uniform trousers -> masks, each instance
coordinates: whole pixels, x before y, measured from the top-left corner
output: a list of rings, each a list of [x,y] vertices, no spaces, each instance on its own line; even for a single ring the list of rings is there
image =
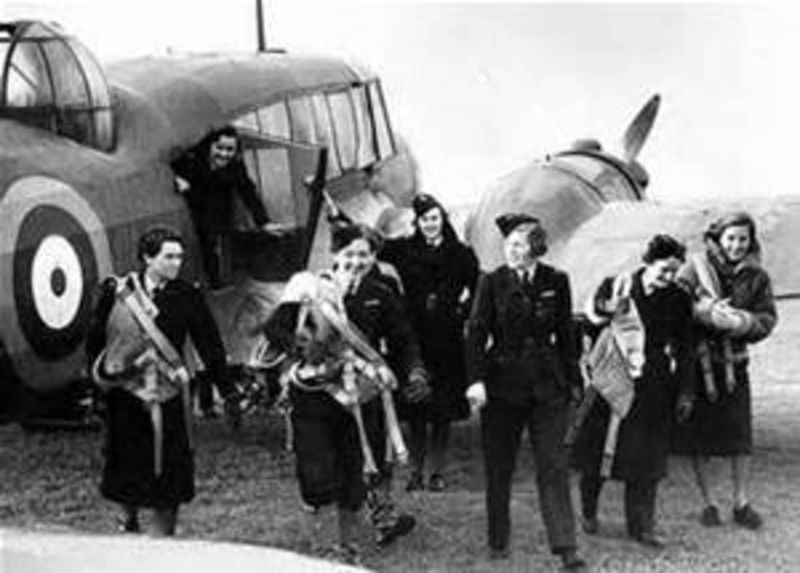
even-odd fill
[[[653,533],[655,524],[655,511],[658,481],[649,479],[633,479],[625,481],[624,506],[627,530],[629,535],[636,537],[646,533]],[[584,473],[580,477],[580,488],[583,516],[590,519],[597,517],[598,507],[598,501],[604,481],[599,475]]]
[[[486,499],[488,520],[488,541],[491,549],[502,550],[508,547],[510,532],[510,494],[512,478],[523,430],[527,427],[536,467],[536,481],[541,513],[547,532],[549,544],[553,554],[576,548],[575,523],[569,485],[568,460],[563,444],[568,418],[567,403],[562,399],[535,403],[523,407],[490,398],[482,413],[482,437],[487,485]]]

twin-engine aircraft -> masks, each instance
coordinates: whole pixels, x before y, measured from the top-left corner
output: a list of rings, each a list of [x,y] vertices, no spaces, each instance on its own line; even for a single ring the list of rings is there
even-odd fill
[[[465,235],[485,269],[493,268],[502,262],[502,243],[493,221],[499,214],[515,211],[531,213],[540,218],[549,235],[550,248],[545,258],[570,273],[575,311],[584,311],[587,300],[603,278],[636,266],[649,239],[656,233],[668,233],[684,241],[690,250],[700,248],[704,228],[716,214],[728,209],[745,209],[755,217],[764,254],[763,263],[772,276],[775,293],[780,298],[800,295],[800,267],[793,262],[793,247],[800,239],[800,197],[770,197],[736,201],[717,201],[688,205],[661,203],[648,199],[646,191],[650,176],[637,159],[653,126],[661,104],[661,97],[655,94],[636,116],[623,135],[621,156],[605,152],[598,141],[586,139],[577,141],[571,149],[535,161],[503,178],[485,192],[480,201],[466,215]]]
[[[296,56],[280,52],[152,57],[118,63],[104,70],[81,43],[53,24],[36,21],[0,23],[0,328],[0,411],[7,417],[50,415],[66,404],[71,382],[87,378],[83,344],[97,282],[137,267],[136,240],[145,229],[157,224],[169,224],[184,233],[187,249],[186,276],[194,281],[204,279],[199,248],[187,202],[177,191],[171,163],[199,143],[210,130],[232,123],[240,130],[245,163],[272,222],[282,225],[284,232],[273,234],[257,229],[243,208],[230,224],[232,236],[222,288],[208,295],[232,354],[249,352],[247,321],[267,311],[284,281],[295,271],[323,264],[327,251],[327,217],[320,217],[324,191],[354,220],[373,224],[387,206],[408,203],[416,185],[412,160],[397,147],[378,77],[361,68],[336,59]]]

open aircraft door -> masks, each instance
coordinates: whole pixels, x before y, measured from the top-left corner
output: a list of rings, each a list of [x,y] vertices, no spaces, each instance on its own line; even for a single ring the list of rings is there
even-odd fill
[[[327,150],[320,147],[279,140],[244,132],[241,136],[244,161],[250,176],[256,184],[257,192],[265,206],[271,222],[281,226],[274,233],[256,228],[242,205],[237,205],[228,268],[232,276],[243,274],[261,282],[284,282],[294,273],[306,267],[323,201],[322,190],[324,185],[327,162]]]

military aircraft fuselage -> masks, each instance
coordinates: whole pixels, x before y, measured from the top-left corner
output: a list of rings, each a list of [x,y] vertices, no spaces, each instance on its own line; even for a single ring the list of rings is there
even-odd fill
[[[262,233],[239,205],[230,226],[232,240],[225,254],[232,262],[222,290],[208,296],[233,356],[243,336],[237,316],[263,316],[270,304],[269,288],[279,286],[292,272],[324,263],[327,255],[327,221],[319,215],[323,202],[320,181],[333,201],[355,220],[373,222],[388,205],[409,200],[415,184],[411,159],[398,154],[378,79],[365,70],[331,58],[293,56],[282,53],[234,54],[148,58],[117,63],[104,72],[81,45],[56,27],[36,22],[0,23],[0,41],[6,61],[0,68],[0,295],[0,410],[13,409],[20,390],[46,394],[87,376],[84,340],[100,281],[111,275],[121,275],[137,268],[137,242],[142,232],[155,225],[170,225],[184,236],[187,256],[181,277],[194,282],[205,277],[192,215],[185,199],[177,190],[172,162],[195,147],[212,129],[233,124],[240,132],[242,159],[271,220],[286,230],[275,237]],[[62,66],[46,60],[56,54]]]
[[[168,224],[191,238],[191,220],[182,197],[173,191],[173,176],[168,163],[146,158],[120,157],[86,149],[75,143],[14,122],[0,121],[5,140],[0,158],[0,210],[3,222],[0,231],[0,329],[4,353],[13,365],[13,374],[31,388],[45,390],[83,375],[85,371],[82,343],[92,306],[92,296],[100,279],[136,267],[136,240],[144,229],[157,224]],[[186,271],[188,277],[196,276],[194,257],[189,256]]]

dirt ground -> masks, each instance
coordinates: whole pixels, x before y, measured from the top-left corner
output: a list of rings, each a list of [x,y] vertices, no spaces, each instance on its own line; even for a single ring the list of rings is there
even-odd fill
[[[760,532],[743,531],[730,523],[730,483],[728,467],[719,460],[713,467],[717,495],[726,524],[709,530],[697,523],[700,505],[686,459],[672,458],[669,478],[661,484],[658,511],[659,529],[670,542],[664,551],[645,550],[624,538],[621,486],[611,483],[603,493],[600,535],[590,537],[579,533],[580,548],[594,571],[613,572],[701,571],[705,572],[800,571],[800,366],[800,301],[780,303],[781,322],[774,336],[754,349],[752,372],[754,400],[756,449],[753,460],[751,498],[767,522]],[[197,497],[181,511],[180,537],[283,547],[312,555],[333,539],[334,518],[331,512],[313,522],[300,508],[292,457],[282,451],[282,426],[276,415],[247,419],[243,433],[234,439],[220,421],[197,421]],[[518,462],[512,502],[512,559],[500,567],[486,559],[483,472],[477,423],[471,421],[455,427],[446,492],[405,494],[402,485],[405,471],[401,470],[397,489],[399,504],[416,515],[420,524],[410,536],[381,552],[367,548],[364,565],[382,571],[557,571],[557,562],[548,554],[534,490],[533,460],[525,449]],[[101,465],[102,434],[26,433],[14,425],[0,427],[0,527],[54,531],[110,532],[115,529],[115,508],[98,496],[97,486]]]

